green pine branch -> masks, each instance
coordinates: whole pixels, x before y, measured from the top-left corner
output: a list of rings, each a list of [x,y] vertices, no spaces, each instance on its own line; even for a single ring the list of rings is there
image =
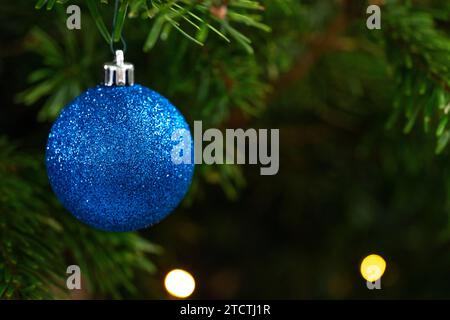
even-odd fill
[[[196,44],[203,46],[210,32],[215,34],[228,43],[231,38],[239,43],[249,53],[253,53],[250,39],[237,29],[241,26],[256,28],[268,32],[270,27],[261,22],[261,13],[264,9],[259,0],[235,0],[225,1],[207,0],[203,1],[189,0],[120,0],[116,22],[114,30],[110,31],[101,12],[101,4],[113,4],[114,0],[84,0],[101,35],[108,44],[112,41],[119,42],[122,34],[126,18],[139,18],[145,20],[150,20],[150,26],[148,34],[143,46],[144,52],[152,49],[159,39],[166,40],[171,32],[175,30]],[[38,0],[35,5],[35,9],[45,8],[50,11],[57,2],[65,5],[66,1],[46,0]]]
[[[450,38],[444,31],[439,29],[435,22],[434,11],[427,12],[409,6],[392,4],[386,7],[387,13],[384,19],[389,61],[394,67],[393,73],[396,79],[397,93],[394,99],[394,111],[389,125],[392,125],[400,113],[404,113],[407,119],[404,129],[405,133],[411,132],[418,118],[422,117],[425,131],[429,132],[432,127],[437,137],[436,153],[442,152],[450,140],[450,130],[448,126],[448,113],[450,109]]]
[[[149,259],[149,254],[159,253],[159,248],[133,233],[108,233],[92,229],[79,222],[61,207],[49,188],[41,155],[37,157],[17,152],[6,139],[0,137],[0,243],[0,299],[45,299],[57,297],[64,298],[69,294],[65,284],[67,275],[66,270],[68,265],[75,264],[80,266],[82,274],[82,284],[89,296],[120,298],[123,293],[137,294],[133,277],[139,272],[151,274],[155,271],[155,267]]]

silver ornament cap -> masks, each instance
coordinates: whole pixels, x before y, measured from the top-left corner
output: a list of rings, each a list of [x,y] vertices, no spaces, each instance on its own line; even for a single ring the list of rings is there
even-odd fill
[[[134,84],[134,66],[130,63],[124,62],[124,54],[122,50],[115,50],[115,58],[113,62],[104,64],[104,74],[105,76],[104,81],[104,85],[109,86],[130,86]]]

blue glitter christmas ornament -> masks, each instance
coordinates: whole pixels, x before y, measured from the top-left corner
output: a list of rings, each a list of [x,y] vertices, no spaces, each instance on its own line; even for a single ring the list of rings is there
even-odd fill
[[[54,124],[49,135],[46,156],[47,171],[50,183],[55,193],[65,207],[77,218],[90,226],[107,231],[128,231],[140,229],[157,223],[175,209],[185,195],[190,185],[194,169],[194,162],[177,164],[173,162],[171,156],[173,149],[180,141],[172,140],[172,135],[176,130],[183,129],[190,134],[189,127],[180,112],[166,99],[157,93],[145,87],[133,83],[133,66],[123,62],[123,53],[117,51],[115,63],[105,65],[105,85],[100,85],[86,91],[66,106]],[[193,150],[192,139],[188,139],[191,144],[187,150]]]

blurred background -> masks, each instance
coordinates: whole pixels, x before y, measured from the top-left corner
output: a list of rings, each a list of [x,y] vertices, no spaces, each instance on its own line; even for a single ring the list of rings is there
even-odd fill
[[[186,201],[161,223],[137,233],[106,233],[86,227],[63,208],[50,189],[45,172],[44,151],[50,126],[66,103],[102,80],[102,64],[113,59],[108,44],[100,32],[103,22],[110,33],[114,1],[45,1],[13,0],[0,3],[0,298],[7,299],[65,298],[82,299],[125,298],[162,299],[171,298],[164,288],[164,276],[175,267],[190,271],[197,284],[191,299],[263,299],[450,298],[450,283],[447,279],[450,268],[450,167],[448,118],[450,83],[450,5],[444,1],[401,1],[299,0],[119,1],[127,9],[123,32],[128,45],[126,60],[135,64],[136,81],[163,94],[179,108],[193,128],[193,120],[202,120],[204,128],[280,128],[280,170],[276,176],[260,176],[258,165],[197,165],[194,180]],[[372,252],[381,255],[387,262],[381,290],[368,290],[358,268],[363,258]],[[70,263],[81,266],[83,289],[69,292],[65,289],[66,269]],[[81,30],[66,29],[66,8],[70,3],[81,6]],[[366,9],[371,3],[381,6],[382,30],[368,30]]]

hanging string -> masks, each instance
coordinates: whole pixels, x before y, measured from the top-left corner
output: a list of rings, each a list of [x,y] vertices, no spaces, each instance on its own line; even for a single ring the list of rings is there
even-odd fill
[[[114,11],[112,26],[111,38],[110,47],[112,53],[115,54],[116,49],[114,47],[114,29],[115,31],[117,17],[119,5],[119,0],[115,0],[115,4]],[[121,30],[120,39],[122,43],[122,49],[121,49],[125,54],[127,46],[125,41],[122,35],[122,31]]]

